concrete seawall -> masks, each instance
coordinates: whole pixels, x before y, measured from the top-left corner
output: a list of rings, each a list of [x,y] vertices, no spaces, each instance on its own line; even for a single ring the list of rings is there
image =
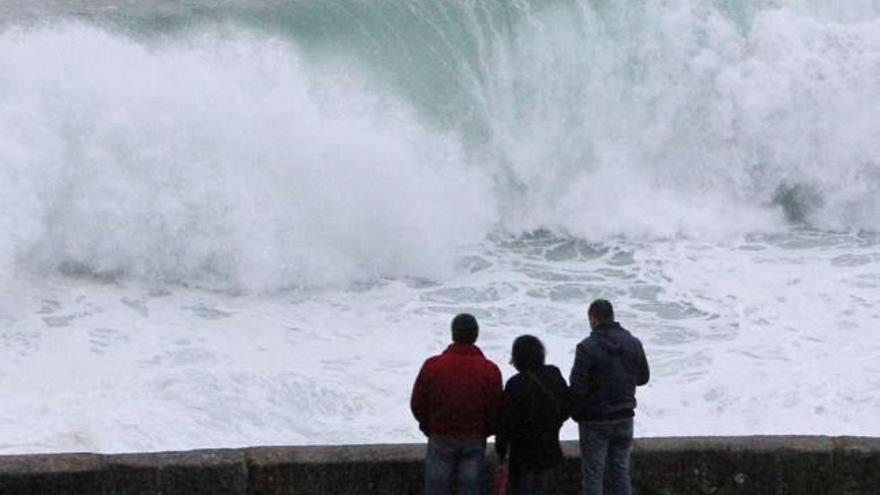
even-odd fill
[[[12,456],[0,456],[0,495],[161,495],[313,495],[324,494],[355,495],[404,495],[421,493],[424,445],[384,445],[376,446],[270,447],[120,455],[72,454]],[[634,484],[638,495],[880,495],[880,438],[779,436],[773,437],[718,437],[638,439],[634,455]],[[576,495],[579,488],[579,464],[576,442],[565,442],[566,460],[554,476],[551,493]],[[490,455],[485,493],[489,492],[492,468]]]

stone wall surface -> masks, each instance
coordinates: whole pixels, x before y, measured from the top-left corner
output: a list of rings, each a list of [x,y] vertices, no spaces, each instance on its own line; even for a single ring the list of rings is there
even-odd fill
[[[391,495],[422,494],[424,445],[403,445],[267,447],[117,455],[73,454],[0,456],[0,495]],[[880,438],[771,436],[755,437],[650,438],[637,440],[633,459],[635,495],[880,495]],[[577,442],[564,442],[565,462],[555,471],[550,493],[576,495],[579,491],[579,463]],[[488,455],[484,493],[490,493],[495,459]]]

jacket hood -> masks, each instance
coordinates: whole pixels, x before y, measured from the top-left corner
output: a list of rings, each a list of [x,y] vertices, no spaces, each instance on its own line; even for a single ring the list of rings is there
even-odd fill
[[[621,353],[624,347],[622,341],[625,332],[617,322],[600,324],[592,333],[597,337],[599,342],[603,349],[610,353],[615,354]]]

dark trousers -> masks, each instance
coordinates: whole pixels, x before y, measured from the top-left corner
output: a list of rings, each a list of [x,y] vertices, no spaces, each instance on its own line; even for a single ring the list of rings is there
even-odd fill
[[[480,495],[480,479],[486,448],[486,439],[470,439],[462,440],[433,435],[429,437],[425,466],[425,495],[450,495],[453,477],[457,480],[458,495]]]
[[[607,468],[609,480],[609,495],[631,495],[630,460],[633,443],[633,418],[604,422],[585,422],[579,423],[579,429],[582,469],[582,479],[583,495],[603,495],[603,488],[604,476]]]
[[[509,483],[509,495],[545,495],[547,492],[547,486],[549,477],[550,469],[540,469],[510,474]]]

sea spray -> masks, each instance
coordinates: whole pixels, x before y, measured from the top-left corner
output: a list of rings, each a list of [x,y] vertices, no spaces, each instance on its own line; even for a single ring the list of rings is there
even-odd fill
[[[227,41],[209,34],[172,46],[146,46],[84,25],[57,29],[9,30],[0,39],[0,126],[5,218],[2,236],[6,271],[17,264],[109,275],[128,274],[162,281],[219,287],[266,289],[344,283],[360,278],[409,275],[437,276],[452,265],[455,247],[481,241],[495,212],[484,175],[463,163],[458,145],[439,132],[428,132],[399,105],[367,95],[356,77],[308,75],[288,45],[248,35]]]
[[[276,289],[290,286],[336,284],[384,276],[438,276],[449,271],[458,250],[497,230],[514,235],[544,229],[597,242],[612,238],[725,237],[783,229],[792,206],[779,203],[778,190],[792,187],[812,191],[817,199],[801,220],[821,228],[876,230],[879,225],[880,145],[880,23],[873,3],[844,2],[832,8],[816,2],[630,2],[624,5],[589,2],[333,1],[319,2],[160,2],[150,8],[97,1],[63,5],[13,3],[0,33],[0,111],[3,194],[7,212],[0,255],[6,268],[78,266],[88,273],[122,274],[215,287]]]

